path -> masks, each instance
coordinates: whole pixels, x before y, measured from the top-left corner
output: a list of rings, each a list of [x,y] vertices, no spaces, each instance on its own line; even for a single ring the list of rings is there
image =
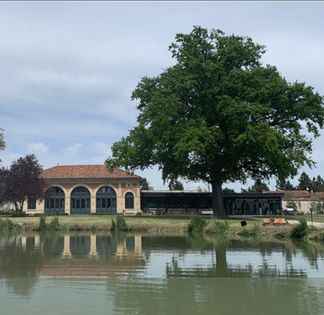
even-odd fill
[[[311,221],[307,221],[308,226],[309,225],[312,225],[317,228],[324,228],[324,223],[322,222],[313,222],[313,225]],[[291,224],[295,225],[299,224],[299,221],[297,220],[287,220],[289,224]]]

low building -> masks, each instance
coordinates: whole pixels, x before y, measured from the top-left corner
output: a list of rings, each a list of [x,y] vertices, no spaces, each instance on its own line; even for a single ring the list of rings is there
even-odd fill
[[[304,190],[280,190],[279,192],[283,193],[282,206],[284,210],[288,208],[292,208],[299,213],[309,214],[312,210],[313,212],[320,213],[324,212],[324,192],[311,192]]]
[[[42,176],[45,180],[48,186],[43,201],[37,201],[34,196],[30,196],[24,206],[24,210],[28,213],[63,214],[89,214],[93,213],[106,214],[122,213],[126,209],[140,210],[140,185],[141,177],[124,171],[120,169],[114,169],[113,172],[108,172],[105,165],[66,165],[62,166],[56,166],[43,171]]]
[[[160,215],[176,215],[206,213],[212,209],[212,193],[208,192],[178,191],[156,191],[142,191],[141,196],[141,209],[145,212]],[[283,193],[277,192],[271,193],[223,193],[224,208],[227,215],[265,215],[280,214],[282,211],[282,201]]]
[[[212,207],[212,196],[211,192],[175,191],[141,191],[140,186],[142,179],[141,177],[116,168],[113,172],[108,172],[105,165],[66,165],[62,166],[56,166],[43,171],[42,176],[48,185],[42,201],[36,200],[35,196],[29,196],[23,210],[31,214],[39,213],[52,214],[110,214],[123,213],[127,211],[135,213],[141,210],[145,213],[151,213],[157,215],[184,215],[204,213],[211,213]],[[282,192],[269,192],[265,193],[223,193],[225,211],[227,215],[265,215],[278,214],[282,212]]]

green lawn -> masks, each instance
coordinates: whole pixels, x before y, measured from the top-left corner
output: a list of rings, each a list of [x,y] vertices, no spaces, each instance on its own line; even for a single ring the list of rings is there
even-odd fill
[[[125,218],[127,226],[138,231],[144,230],[149,231],[149,230],[164,231],[186,231],[190,220],[190,216],[183,216],[179,217],[173,216],[126,216]],[[90,229],[94,227],[106,230],[110,229],[112,220],[116,221],[116,215],[73,215],[69,216],[59,216],[59,221],[62,226],[71,227],[79,226],[86,229]],[[3,219],[8,218],[13,222],[22,226],[36,228],[39,223],[39,217],[8,217],[2,216]],[[240,227],[240,219],[229,219],[228,221],[232,227]],[[46,222],[48,223],[52,220],[53,216],[46,216]],[[208,222],[215,219],[212,218],[204,218]]]

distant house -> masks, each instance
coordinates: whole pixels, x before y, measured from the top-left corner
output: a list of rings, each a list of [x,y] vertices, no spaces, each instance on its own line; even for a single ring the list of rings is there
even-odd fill
[[[106,213],[108,214],[121,213],[126,209],[140,209],[140,185],[141,177],[127,172],[120,169],[115,169],[110,173],[104,165],[63,165],[53,167],[43,171],[42,176],[48,184],[48,188],[45,192],[45,196],[44,200],[40,202],[36,200],[34,196],[30,196],[24,206],[24,210],[28,213],[63,214],[77,214]]]
[[[303,190],[281,190],[277,191],[283,193],[282,206],[283,209],[288,209],[286,208],[292,207],[296,208],[296,211],[302,213],[306,213],[304,214],[310,213],[311,207],[314,207],[315,204],[323,203],[324,201],[324,192],[311,192]]]

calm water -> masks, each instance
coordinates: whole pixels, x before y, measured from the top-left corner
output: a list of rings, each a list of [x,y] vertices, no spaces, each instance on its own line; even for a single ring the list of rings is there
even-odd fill
[[[225,241],[177,236],[157,236],[131,235],[115,237],[111,235],[58,235],[0,236],[0,314],[12,315],[19,314],[79,314],[147,314],[151,315],[168,314],[239,314],[243,315],[280,314],[324,314],[324,247],[316,245],[295,244],[291,242],[259,242],[245,240]]]

